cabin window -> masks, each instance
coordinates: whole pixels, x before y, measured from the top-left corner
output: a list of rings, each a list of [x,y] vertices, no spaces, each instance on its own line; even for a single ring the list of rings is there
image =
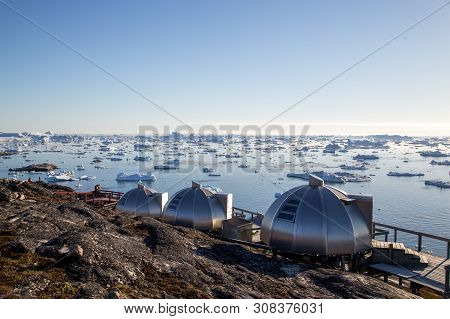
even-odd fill
[[[300,200],[299,200],[292,199],[288,201],[287,204],[292,205],[298,206],[300,202]]]
[[[179,201],[172,201],[168,207],[170,209],[176,210],[176,209],[178,205]]]
[[[298,206],[289,205],[285,205],[282,210],[282,211],[286,212],[290,212],[295,213],[297,209]]]
[[[278,219],[286,220],[287,221],[294,222],[295,220],[295,214],[291,214],[282,212],[279,212],[277,216]]]
[[[185,192],[180,192],[179,194],[175,196],[171,202],[168,207],[168,209],[171,209],[176,210],[180,201],[183,196]]]
[[[276,218],[281,219],[287,221],[294,222],[295,220],[296,212],[300,201],[296,200],[289,200],[282,208],[278,213],[276,217]]]

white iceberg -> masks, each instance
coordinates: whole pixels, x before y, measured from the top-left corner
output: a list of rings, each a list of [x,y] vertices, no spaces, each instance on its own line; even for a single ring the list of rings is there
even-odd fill
[[[156,181],[156,177],[153,174],[149,173],[150,174],[144,173],[143,174],[139,173],[133,174],[119,173],[116,178],[116,181]]]
[[[72,181],[76,181],[77,179],[73,176],[73,172],[70,172],[54,173],[53,172],[48,175],[47,180],[49,182],[59,182]]]
[[[319,171],[321,172],[303,173],[291,173],[287,174],[287,177],[299,178],[302,179],[307,180],[309,179],[309,175],[312,174],[322,179],[326,182],[333,183],[345,183],[346,181],[345,179],[335,174],[328,173],[323,171]]]
[[[96,176],[92,176],[85,175],[81,176],[80,175],[79,180],[95,180],[96,178]]]

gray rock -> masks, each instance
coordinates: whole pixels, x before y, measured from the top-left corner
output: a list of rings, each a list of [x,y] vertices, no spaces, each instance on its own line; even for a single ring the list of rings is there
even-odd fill
[[[19,168],[9,169],[9,171],[23,171],[32,172],[30,171],[39,172],[46,172],[54,170],[59,168],[56,165],[48,163],[43,163],[41,164],[34,164],[27,166]]]

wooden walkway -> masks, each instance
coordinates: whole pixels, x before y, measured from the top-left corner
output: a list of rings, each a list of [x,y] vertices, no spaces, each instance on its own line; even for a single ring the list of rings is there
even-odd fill
[[[71,196],[79,200],[92,204],[97,204],[102,205],[115,203],[122,197],[124,193],[106,190],[102,190],[98,192],[74,192],[56,191],[55,193],[59,195],[67,196]]]
[[[420,253],[428,260],[428,266],[424,270],[420,271],[412,271],[418,275],[408,279],[413,283],[427,287],[437,291],[441,293],[445,293],[445,280],[446,272],[445,267],[450,265],[450,259],[448,259],[424,253]]]
[[[450,288],[449,284],[450,270],[450,259],[433,255],[426,253],[414,251],[407,247],[402,243],[385,242],[374,240],[372,242],[375,256],[374,259],[375,263],[371,264],[369,267],[378,273],[382,273],[384,277],[384,282],[388,281],[389,276],[393,276],[398,277],[398,282],[401,287],[403,284],[403,280],[408,280],[410,284],[410,288],[412,292],[417,294],[420,288],[425,287],[444,297],[450,297]],[[404,260],[400,261],[399,255],[400,251]],[[396,250],[395,259],[393,250]],[[417,260],[413,263],[414,258]]]
[[[375,250],[379,249],[385,252],[389,251],[392,256],[395,249],[399,250],[404,249],[406,255],[413,256],[413,258],[420,258],[419,263],[424,267],[417,267],[417,263],[414,265],[403,264],[393,261],[388,258],[387,260],[370,265],[371,268],[384,274],[384,280],[387,281],[390,274],[399,277],[399,285],[402,285],[402,280],[407,279],[410,283],[410,287],[413,293],[417,293],[421,287],[425,287],[434,291],[445,298],[450,298],[450,239],[443,237],[390,225],[373,222],[373,246]],[[447,248],[446,258],[422,252],[422,238],[427,238],[431,240],[439,241],[445,244]],[[405,247],[403,243],[397,243],[397,237],[398,233],[405,233],[417,236],[417,251],[409,248]],[[388,242],[389,235],[389,231],[393,232],[393,242]],[[384,236],[384,241],[374,240],[379,236]]]

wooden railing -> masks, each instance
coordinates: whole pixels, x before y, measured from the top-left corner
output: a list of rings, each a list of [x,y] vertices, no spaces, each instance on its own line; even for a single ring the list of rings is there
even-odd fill
[[[450,259],[450,238],[446,238],[444,237],[426,233],[407,229],[395,226],[385,224],[376,222],[373,222],[373,238],[380,235],[385,235],[385,241],[388,241],[388,236],[389,232],[388,229],[392,230],[394,231],[393,238],[394,242],[397,242],[398,234],[400,232],[410,234],[417,236],[417,246],[419,253],[422,249],[422,242],[423,238],[428,238],[439,241],[445,242],[447,245],[447,259]]]
[[[122,197],[124,193],[120,192],[113,191],[107,190],[101,190],[98,192],[93,191],[89,192],[76,192],[58,191],[54,193],[65,196],[72,196],[77,199],[82,201],[91,203],[96,202],[116,202]]]
[[[258,219],[262,219],[263,216],[264,215],[258,212],[255,212],[240,208],[236,207],[233,207],[233,217],[241,218],[252,221],[253,222],[257,220]]]

